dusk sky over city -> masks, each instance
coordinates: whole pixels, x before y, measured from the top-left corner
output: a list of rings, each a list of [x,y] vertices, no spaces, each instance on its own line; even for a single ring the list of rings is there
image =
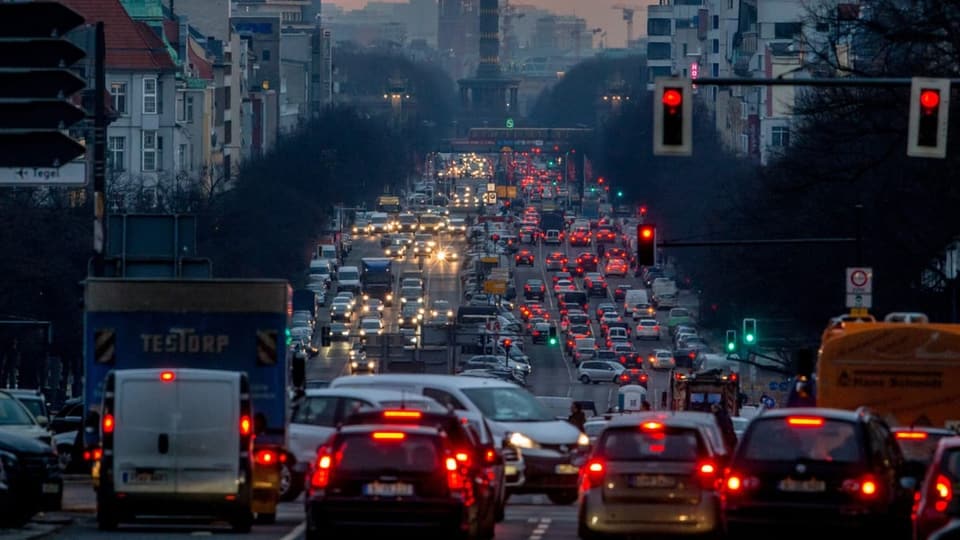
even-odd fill
[[[532,5],[551,10],[559,14],[580,16],[585,18],[589,28],[603,28],[607,33],[606,43],[608,47],[625,47],[626,33],[626,25],[622,18],[622,11],[613,9],[613,5],[621,3],[617,0],[512,0],[512,4],[519,5],[523,4]],[[642,8],[636,12],[634,23],[636,36],[644,35],[646,28],[646,10]],[[329,3],[340,5],[348,9],[357,9],[362,8],[368,0],[336,0]],[[656,4],[657,0],[638,0],[621,2],[628,5],[643,6],[649,4]],[[402,3],[406,0],[382,0]]]

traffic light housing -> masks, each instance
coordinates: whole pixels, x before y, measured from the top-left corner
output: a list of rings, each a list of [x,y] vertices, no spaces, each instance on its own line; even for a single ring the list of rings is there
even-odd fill
[[[549,334],[548,337],[548,341],[549,345],[554,346],[558,344],[558,335],[557,328],[555,324],[550,324]]]
[[[908,144],[907,155],[912,157],[941,158],[946,158],[950,86],[950,79],[913,78],[911,88],[910,114],[908,132]]]
[[[637,244],[638,248],[637,259],[639,265],[644,266],[656,266],[656,227],[652,224],[639,224],[637,230]]]
[[[690,79],[668,78],[657,78],[655,82],[654,99],[654,146],[653,151],[654,155],[669,156],[692,156],[692,85]]]
[[[505,355],[508,359],[512,345],[512,340],[510,339],[504,339],[503,342],[503,346],[505,353]]]
[[[64,132],[85,118],[87,112],[73,103],[72,96],[85,88],[86,82],[69,68],[86,56],[86,52],[63,37],[66,33],[84,24],[85,20],[80,14],[61,4],[52,2],[27,2],[23,3],[0,3],[0,168],[32,168],[57,169],[57,180],[38,178],[36,170],[26,181],[30,183],[53,184],[83,184],[86,180],[84,161],[74,161],[85,154],[85,146]]]
[[[745,318],[742,322],[742,337],[744,345],[756,345],[758,340],[757,329],[757,323],[756,319],[749,319]]]
[[[618,190],[617,192],[617,196],[618,198],[622,198],[624,195],[623,191],[622,190]]]
[[[737,340],[737,334],[736,330],[727,330],[725,338],[725,349],[724,349],[727,354],[731,354],[737,352],[738,345]]]

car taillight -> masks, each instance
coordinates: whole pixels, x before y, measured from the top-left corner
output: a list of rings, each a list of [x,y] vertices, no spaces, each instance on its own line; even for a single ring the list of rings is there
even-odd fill
[[[311,475],[311,487],[322,489],[328,486],[330,479],[332,460],[331,456],[327,455],[321,455],[318,460]]]
[[[822,427],[825,419],[817,417],[789,416],[787,420],[788,425],[795,427]]]
[[[659,422],[653,421],[648,421],[642,423],[640,427],[646,431],[659,431],[663,429],[663,424]]]
[[[717,480],[718,468],[714,463],[707,461],[700,463],[697,467],[697,475],[700,479],[701,485],[704,489],[716,489],[717,485]]]
[[[918,440],[923,440],[928,438],[928,433],[926,432],[905,431],[895,432],[895,436],[897,439]]]
[[[606,470],[605,465],[602,460],[594,458],[588,461],[582,468],[582,483],[581,488],[585,490],[600,486],[602,484]]]
[[[879,486],[874,477],[869,474],[859,479],[848,479],[843,481],[841,485],[841,489],[852,494],[856,494],[862,498],[871,499],[876,497],[879,491]]]
[[[422,418],[422,412],[413,410],[388,410],[383,413],[384,418],[397,419],[397,418],[410,419],[417,419],[417,420]]]
[[[949,503],[952,498],[952,490],[953,488],[951,480],[944,475],[939,474],[933,484],[932,497],[934,500],[934,509],[938,512],[945,512]]]
[[[251,420],[249,416],[244,415],[240,419],[240,434],[243,436],[249,436],[252,432],[252,424]]]
[[[734,472],[730,472],[722,482],[723,489],[726,493],[732,495],[741,494],[746,491],[756,489],[759,485],[759,479],[755,477],[746,477]]]
[[[106,434],[110,434],[114,432],[115,426],[115,420],[113,415],[109,413],[104,415],[102,422],[102,431]]]
[[[272,450],[258,450],[255,455],[255,464],[261,465],[268,466],[278,462],[278,458],[276,452]]]

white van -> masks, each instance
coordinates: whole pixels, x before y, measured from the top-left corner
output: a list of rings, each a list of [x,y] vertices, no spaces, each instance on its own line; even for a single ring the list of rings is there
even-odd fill
[[[249,383],[244,373],[219,370],[184,369],[130,369],[113,371],[106,377],[100,424],[103,455],[100,464],[99,487],[97,494],[97,521],[101,529],[114,529],[120,521],[143,516],[200,516],[229,521],[236,532],[249,532],[253,521],[251,506],[253,483],[253,418]]]
[[[354,266],[343,266],[338,270],[337,277],[337,291],[349,291],[354,293],[355,295],[359,295],[361,291],[360,272],[358,267]]]
[[[311,260],[308,273],[310,282],[319,282],[327,285],[331,282],[333,274],[333,263],[328,259],[314,259]]]
[[[624,316],[631,316],[635,320],[653,315],[653,311],[649,309],[650,303],[648,293],[646,289],[631,289],[626,292],[624,300]]]
[[[512,383],[494,379],[428,374],[379,374],[365,377],[347,376],[339,377],[331,382],[330,388],[356,387],[361,388],[375,386],[389,389],[402,390],[427,396],[451,408],[482,414],[489,422],[495,436],[498,447],[502,447],[506,466],[506,478],[509,494],[544,493],[555,504],[571,504],[577,500],[578,463],[589,450],[589,438],[568,422],[559,420],[529,391]]]
[[[336,245],[332,244],[322,244],[318,246],[318,252],[319,258],[323,259],[327,259],[333,261],[337,261],[339,257],[338,251]]]

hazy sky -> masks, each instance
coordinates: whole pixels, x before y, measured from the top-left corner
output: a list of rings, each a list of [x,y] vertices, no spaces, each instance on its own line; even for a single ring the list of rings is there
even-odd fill
[[[616,10],[611,7],[619,3],[640,7],[635,14],[634,23],[634,38],[643,35],[646,29],[646,10],[643,6],[651,4],[658,4],[657,0],[511,0],[511,4],[519,5],[524,4],[545,8],[560,14],[574,14],[586,19],[589,28],[603,28],[607,33],[606,43],[608,47],[624,47],[626,39],[626,24],[623,20],[621,10]],[[366,4],[366,0],[330,0],[329,3],[337,4],[349,9],[361,8]],[[403,2],[406,0],[382,0],[387,1]]]

